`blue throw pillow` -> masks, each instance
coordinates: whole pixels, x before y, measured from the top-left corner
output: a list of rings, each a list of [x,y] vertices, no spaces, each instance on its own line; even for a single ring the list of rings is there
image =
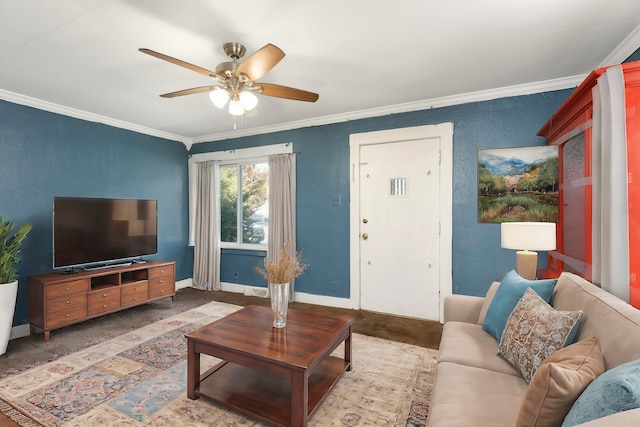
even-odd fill
[[[552,295],[553,290],[558,279],[534,280],[525,279],[518,275],[515,270],[512,270],[506,274],[501,282],[489,307],[482,325],[482,329],[491,334],[499,343],[501,338],[503,330],[511,313],[527,289],[530,288],[536,292],[545,302],[549,303]]]
[[[620,365],[605,372],[594,380],[583,392],[573,405],[563,422],[562,427],[569,427],[584,423],[616,413],[640,407],[640,359]]]

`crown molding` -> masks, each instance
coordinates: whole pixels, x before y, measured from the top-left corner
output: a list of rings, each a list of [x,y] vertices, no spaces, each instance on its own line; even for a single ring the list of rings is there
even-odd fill
[[[192,143],[215,142],[229,139],[303,128],[383,116],[387,115],[438,108],[514,96],[526,95],[577,87],[586,78],[587,74],[569,77],[482,91],[468,93],[376,108],[320,117],[316,118],[296,121],[267,126],[207,135],[191,138]]]
[[[637,50],[640,48],[640,24],[613,50],[613,52],[609,55],[600,63],[599,68],[610,65],[614,65],[623,63],[628,58]]]
[[[122,129],[129,130],[139,133],[158,137],[183,143],[189,151],[192,143],[189,138],[154,129],[115,119],[68,107],[16,93],[0,89],[0,99],[14,103],[42,110],[67,116],[92,122],[100,123]]]
[[[7,91],[0,89],[0,99],[23,105],[88,121],[101,123],[112,126],[183,143],[189,151],[194,143],[209,142],[215,142],[229,139],[324,125],[401,113],[432,109],[515,96],[519,96],[577,87],[587,75],[585,74],[538,82],[436,98],[414,102],[387,106],[283,123],[279,124],[194,137],[186,137],[83,111]]]

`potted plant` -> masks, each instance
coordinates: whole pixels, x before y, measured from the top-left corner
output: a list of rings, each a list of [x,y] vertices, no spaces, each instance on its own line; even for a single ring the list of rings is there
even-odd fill
[[[254,270],[264,277],[268,283],[273,315],[273,327],[278,328],[282,328],[286,326],[286,319],[289,296],[289,289],[291,281],[303,274],[308,266],[302,260],[302,250],[297,254],[291,254],[289,241],[280,249],[276,260],[265,257],[264,262],[264,268],[254,267]]]
[[[11,331],[17,294],[18,285],[17,274],[15,269],[20,260],[17,256],[21,245],[26,236],[32,228],[30,224],[23,225],[19,230],[12,234],[14,226],[12,221],[8,220],[4,220],[0,216],[0,355],[5,354]]]

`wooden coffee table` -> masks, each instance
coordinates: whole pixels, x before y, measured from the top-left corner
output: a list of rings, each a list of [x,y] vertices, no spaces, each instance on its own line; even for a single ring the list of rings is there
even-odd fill
[[[286,328],[278,329],[272,327],[272,315],[270,307],[248,306],[186,335],[188,346],[188,365],[187,392],[190,399],[202,397],[271,424],[286,426],[305,426],[315,410],[345,371],[351,370],[352,328],[352,319],[345,317],[329,316],[308,311],[288,309]],[[220,363],[204,373],[200,374],[200,353],[223,359]],[[344,341],[344,358],[330,355]]]

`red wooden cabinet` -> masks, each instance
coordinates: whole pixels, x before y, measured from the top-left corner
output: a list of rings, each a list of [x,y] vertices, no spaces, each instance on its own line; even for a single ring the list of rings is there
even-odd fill
[[[557,250],[549,253],[548,266],[544,273],[545,277],[556,277],[563,271],[572,271],[592,281],[592,178],[591,161],[593,104],[592,89],[608,67],[604,67],[593,71],[551,117],[539,131],[538,135],[545,137],[549,144],[559,145],[559,215],[557,231]],[[640,61],[622,64],[625,86],[627,153],[628,173],[629,265],[630,303],[636,307],[640,306]]]

